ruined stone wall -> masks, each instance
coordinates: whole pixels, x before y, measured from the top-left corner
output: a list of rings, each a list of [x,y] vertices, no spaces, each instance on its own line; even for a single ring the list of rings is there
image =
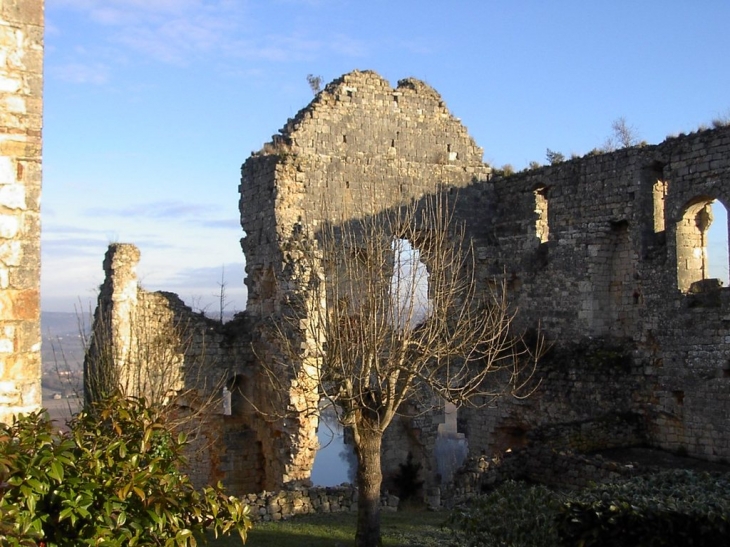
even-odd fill
[[[302,258],[315,247],[313,235],[323,223],[340,223],[446,193],[455,203],[455,215],[474,242],[480,289],[486,292],[505,285],[516,312],[515,332],[539,330],[550,345],[529,385],[535,392],[525,400],[503,398],[484,408],[459,408],[458,423],[473,456],[520,448],[527,454],[541,453],[538,445],[587,451],[631,444],[646,444],[712,460],[730,459],[730,384],[730,289],[709,278],[706,239],[713,199],[730,206],[730,128],[704,131],[652,145],[596,154],[506,177],[492,177],[480,150],[434,90],[417,80],[403,80],[395,89],[373,72],[352,72],[333,82],[242,166],[240,208],[249,297],[245,317],[223,330],[185,310],[169,295],[149,296],[120,281],[138,301],[133,308],[169,306],[173,317],[186,317],[206,333],[205,360],[215,355],[209,378],[223,378],[232,412],[209,416],[197,446],[205,446],[207,434],[220,440],[215,450],[197,450],[192,464],[201,480],[223,479],[242,491],[273,490],[284,484],[307,482],[317,448],[315,416],[309,412],[318,403],[317,378],[309,327],[316,317],[306,312],[321,304],[311,287],[327,281],[323,269]],[[433,453],[443,415],[439,411],[423,415],[414,408],[414,418],[395,422],[383,442],[385,475],[395,472],[411,450],[423,466],[428,488],[435,484]],[[539,458],[530,464],[530,476],[537,477],[552,457]],[[617,415],[626,419],[625,428],[603,427]],[[274,391],[266,375],[272,372],[281,385]],[[257,477],[247,474],[251,465],[261,470]],[[119,311],[128,305],[111,297]],[[245,401],[254,401],[258,414]]]
[[[42,95],[44,0],[3,0],[0,4],[0,421],[9,421],[15,413],[37,410],[41,406],[40,309],[40,218]]]
[[[616,412],[640,416],[642,435],[634,440],[711,459],[729,458],[728,436],[721,433],[729,415],[727,336],[727,290],[707,278],[705,228],[709,220],[707,207],[714,198],[728,205],[728,129],[706,131],[647,146],[596,154],[507,177],[490,177],[489,168],[481,163],[481,153],[433,90],[414,80],[403,81],[395,91],[375,74],[354,72],[335,81],[243,166],[241,207],[251,303],[260,315],[286,313],[286,304],[297,291],[307,291],[310,272],[300,272],[298,246],[313,222],[342,222],[354,216],[373,214],[411,199],[447,192],[457,200],[457,220],[465,222],[469,236],[474,240],[482,290],[492,290],[504,279],[517,313],[516,328],[539,329],[551,346],[532,384],[538,388],[528,401],[501,400],[487,409],[459,410],[459,429],[466,434],[471,450],[488,452],[529,443],[528,434],[558,423],[595,423]],[[428,472],[435,468],[428,458],[440,419],[436,416],[409,422],[410,435],[392,435],[386,441],[384,465],[394,467],[398,457],[419,448]],[[597,438],[593,448],[600,448],[610,440]]]
[[[111,244],[104,260],[105,280],[101,287],[95,314],[91,347],[85,362],[85,391],[89,399],[102,382],[101,388],[117,388],[127,395],[143,396],[157,403],[173,403],[170,420],[187,433],[190,443],[186,448],[190,474],[194,484],[201,486],[224,481],[232,494],[255,492],[279,484],[265,471],[264,448],[270,446],[272,434],[265,419],[256,415],[253,406],[262,404],[259,399],[245,315],[224,324],[194,312],[172,293],[146,291],[139,286],[136,269],[141,254],[133,244]]]
[[[249,158],[242,169],[240,210],[245,237],[242,244],[246,259],[249,314],[253,324],[262,326],[259,334],[254,337],[257,357],[264,364],[299,362],[300,370],[316,368],[305,348],[316,342],[308,338],[308,321],[317,320],[306,312],[309,306],[319,305],[310,289],[313,277],[325,279],[321,271],[309,271],[311,265],[302,259],[304,252],[315,245],[311,239],[319,226],[379,213],[435,193],[441,188],[461,188],[487,178],[491,170],[482,163],[482,153],[460,123],[449,112],[437,92],[416,79],[402,80],[395,89],[374,72],[352,72],[331,83],[260,151]],[[276,425],[282,430],[282,452],[288,460],[282,473],[286,481],[307,478],[316,452],[316,418],[303,412]],[[316,378],[300,373],[291,379],[289,404],[292,408],[309,409],[317,405]],[[289,330],[290,347],[303,347],[300,355],[281,354],[280,342],[262,327],[268,322]],[[296,318],[296,324],[291,326],[287,318]]]
[[[505,272],[513,303],[521,310],[519,317],[522,327],[541,327],[554,348],[537,373],[543,384],[528,402],[517,405],[504,401],[487,413],[463,411],[462,423],[472,445],[504,447],[504,443],[519,443],[520,433],[549,423],[592,420],[613,410],[638,412],[646,422],[646,443],[712,460],[730,458],[729,436],[723,434],[730,411],[728,392],[728,290],[686,265],[706,252],[700,238],[692,239],[702,220],[700,212],[713,199],[730,204],[730,130],[720,129],[671,139],[659,145],[640,147],[587,157],[501,179],[495,179],[465,195],[461,211],[475,237],[484,280]],[[494,213],[486,222],[477,204],[488,200]],[[548,238],[540,238],[539,227],[547,226]]]

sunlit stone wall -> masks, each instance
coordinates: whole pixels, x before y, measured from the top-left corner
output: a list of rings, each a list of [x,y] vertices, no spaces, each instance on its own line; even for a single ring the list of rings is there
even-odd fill
[[[42,93],[44,2],[40,0],[0,0],[0,421],[9,421],[14,414],[38,409],[41,405],[40,308],[40,224]]]

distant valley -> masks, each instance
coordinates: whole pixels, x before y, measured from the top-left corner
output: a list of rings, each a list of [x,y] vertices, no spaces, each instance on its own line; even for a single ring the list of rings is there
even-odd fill
[[[41,312],[41,325],[42,345],[41,349],[42,369],[43,406],[60,426],[80,408],[82,398],[84,345],[90,331],[91,315],[62,312]]]

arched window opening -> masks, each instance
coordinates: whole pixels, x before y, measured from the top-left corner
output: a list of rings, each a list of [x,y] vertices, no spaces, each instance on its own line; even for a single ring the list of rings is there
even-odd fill
[[[545,186],[534,189],[535,207],[534,211],[536,214],[535,233],[541,244],[548,241],[549,237],[548,210],[547,189]]]
[[[390,292],[391,302],[392,324],[396,324],[404,328],[412,328],[423,322],[430,313],[429,287],[428,282],[429,274],[426,266],[421,260],[420,252],[406,239],[394,239],[393,244],[394,256],[393,273]]]
[[[728,282],[728,234],[727,211],[723,204],[709,197],[701,197],[694,200],[686,207],[682,216],[677,225],[676,235],[678,288],[683,292],[701,291],[706,286],[717,286],[721,283],[727,286]],[[717,284],[704,283],[699,285],[699,281],[717,279]]]

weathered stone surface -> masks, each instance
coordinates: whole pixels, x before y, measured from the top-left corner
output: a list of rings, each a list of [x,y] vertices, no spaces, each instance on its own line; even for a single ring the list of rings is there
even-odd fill
[[[0,370],[0,421],[10,421],[14,414],[39,409],[41,404],[40,333],[40,223],[31,220],[32,216],[38,217],[40,210],[43,47],[43,0],[3,0],[0,4],[0,264],[0,330],[6,333],[13,329],[14,335],[0,340],[0,353],[7,354],[13,351],[11,367],[6,360]]]

